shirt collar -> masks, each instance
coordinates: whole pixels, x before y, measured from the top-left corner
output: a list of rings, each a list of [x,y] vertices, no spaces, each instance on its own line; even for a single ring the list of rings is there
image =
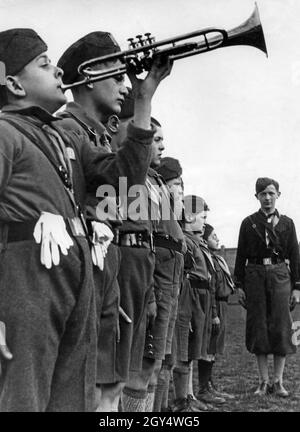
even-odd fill
[[[111,140],[111,138],[109,134],[108,134],[107,130],[103,124],[99,121],[90,116],[82,107],[82,106],[75,102],[71,102],[67,104],[66,109],[69,112],[74,116],[81,122],[85,123],[91,131],[93,133],[97,133],[99,137],[103,134],[107,135]]]
[[[267,215],[262,209],[259,209],[258,213],[259,212],[262,216],[263,214],[263,217],[267,219],[271,217],[272,216],[277,215],[275,216],[279,217],[279,213],[277,209],[275,209],[272,213]]]
[[[25,116],[34,117],[39,121],[43,123],[49,124],[53,122],[59,120],[47,111],[41,107],[39,106],[29,106],[24,108],[20,108],[13,105],[7,105],[2,109],[2,113],[10,113],[19,114]]]

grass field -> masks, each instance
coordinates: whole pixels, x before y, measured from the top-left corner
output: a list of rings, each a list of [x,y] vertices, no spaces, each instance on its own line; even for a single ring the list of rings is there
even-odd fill
[[[277,398],[272,396],[259,397],[252,395],[258,383],[255,356],[246,351],[245,344],[245,312],[238,304],[231,304],[228,308],[227,343],[225,354],[217,359],[214,369],[214,382],[223,390],[235,395],[235,399],[217,409],[218,411],[243,412],[277,412],[300,411],[300,345],[296,354],[287,357],[284,379],[284,386],[290,393],[290,397],[286,399]],[[293,321],[300,321],[300,305],[298,305],[293,313]],[[195,387],[194,391],[196,394],[197,388],[197,376],[194,376]],[[272,364],[270,360],[270,368]]]

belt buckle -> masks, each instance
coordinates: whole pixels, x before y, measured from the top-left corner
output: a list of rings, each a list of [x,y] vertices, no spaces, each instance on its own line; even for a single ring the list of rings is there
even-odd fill
[[[263,258],[263,265],[271,265],[272,263],[272,259],[270,258]]]

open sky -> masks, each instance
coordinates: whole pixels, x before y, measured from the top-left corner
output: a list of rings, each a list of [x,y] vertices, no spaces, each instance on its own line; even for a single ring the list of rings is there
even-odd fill
[[[278,210],[294,219],[299,237],[300,235],[300,114],[298,107],[300,94],[300,0],[257,0],[269,55],[268,59],[260,50],[246,46],[224,48],[175,62],[172,73],[160,86],[153,102],[153,114],[162,123],[165,135],[166,155],[178,158],[183,166],[186,193],[195,193],[205,198],[210,208],[208,222],[214,225],[221,241],[227,248],[236,246],[240,223],[243,218],[258,208],[258,202],[253,194],[256,177],[265,176],[273,177],[279,181],[282,194],[278,203]],[[158,41],[209,27],[222,28],[228,31],[242,23],[252,14],[255,0],[40,0],[0,0],[0,31],[13,27],[32,27],[48,42],[50,57],[54,63],[68,46],[83,35],[96,30],[111,31],[123,50],[127,48],[127,38],[150,31]]]

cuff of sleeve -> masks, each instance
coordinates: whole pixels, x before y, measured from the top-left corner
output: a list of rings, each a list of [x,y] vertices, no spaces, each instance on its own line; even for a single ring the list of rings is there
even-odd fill
[[[150,145],[152,144],[152,140],[155,132],[155,130],[152,125],[150,129],[143,129],[138,127],[134,125],[133,121],[130,121],[127,128],[127,137],[135,141],[141,141],[144,145],[145,143]]]
[[[235,284],[235,289],[239,289],[244,290],[244,287],[242,282],[236,281]]]

